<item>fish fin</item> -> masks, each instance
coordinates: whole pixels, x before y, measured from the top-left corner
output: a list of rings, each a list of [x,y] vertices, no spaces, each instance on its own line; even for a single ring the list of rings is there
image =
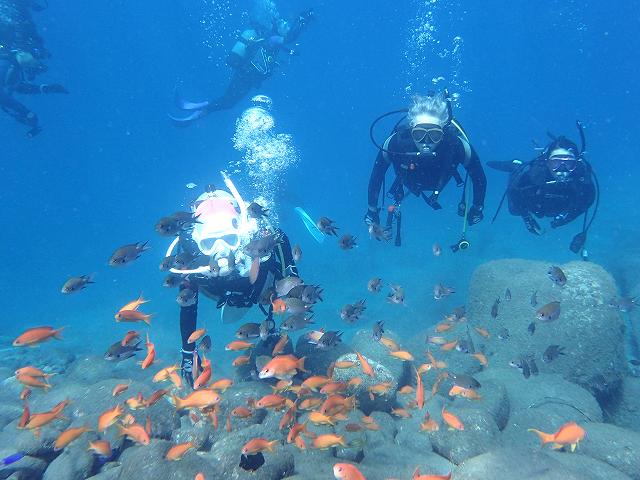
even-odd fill
[[[268,442],[267,449],[268,451],[273,452],[274,452],[275,447],[279,442],[279,440],[273,440],[275,441]]]
[[[575,452],[576,449],[578,445],[577,443],[573,443],[572,445],[571,443],[571,452]]]
[[[61,340],[63,339],[61,335],[61,333],[65,327],[66,326],[63,326],[53,332],[53,338],[58,339],[56,340]]]
[[[549,434],[538,430],[536,429],[528,429],[528,432],[532,432],[536,434],[539,438],[541,442],[541,446],[547,443],[553,442],[554,436],[553,434]]]
[[[308,370],[306,370],[304,365],[306,357],[303,357],[299,359],[296,366],[298,370],[303,371],[301,372],[305,372]]]
[[[148,314],[143,317],[144,324],[145,323],[150,326],[151,326],[151,319],[154,314]]]

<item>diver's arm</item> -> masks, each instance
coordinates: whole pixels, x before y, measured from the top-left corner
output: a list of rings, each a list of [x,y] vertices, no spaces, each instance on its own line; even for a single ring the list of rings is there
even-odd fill
[[[468,163],[465,167],[471,179],[473,187],[473,207],[483,209],[486,192],[486,176],[482,165],[477,154],[473,148],[471,148],[471,157]]]
[[[27,82],[22,82],[17,85],[14,88],[15,91],[22,94],[40,94],[63,93],[69,93],[64,86],[57,84],[34,84]]]
[[[280,245],[282,252],[280,260],[284,266],[285,276],[292,276],[299,277],[297,267],[293,258],[292,249],[289,238],[285,233],[281,231],[280,241]]]
[[[369,211],[377,213],[380,193],[385,176],[390,164],[384,157],[383,151],[380,151],[377,156],[370,176],[368,188],[368,207]]]
[[[582,185],[577,189],[572,203],[568,206],[567,210],[557,215],[551,222],[551,227],[556,228],[568,224],[586,211],[593,203],[595,199],[595,188],[592,182],[589,182]]]

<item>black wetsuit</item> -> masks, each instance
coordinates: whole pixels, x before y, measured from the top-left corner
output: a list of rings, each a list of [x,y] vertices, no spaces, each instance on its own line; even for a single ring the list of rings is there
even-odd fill
[[[48,58],[50,55],[44,46],[44,42],[38,33],[35,23],[31,15],[31,11],[40,11],[47,7],[46,2],[33,0],[0,0],[0,45],[6,50],[12,49],[25,51],[30,53],[37,59],[41,59]]]
[[[368,189],[368,203],[370,211],[377,209],[380,193],[389,165],[393,165],[397,177],[389,191],[395,202],[400,203],[405,195],[405,187],[416,196],[420,195],[434,208],[440,208],[436,198],[452,177],[461,184],[461,178],[456,168],[461,164],[467,171],[473,187],[473,210],[480,214],[483,208],[486,189],[486,179],[483,168],[473,147],[467,143],[467,150],[460,131],[450,123],[445,129],[444,138],[435,150],[435,155],[405,155],[392,152],[418,152],[417,148],[411,137],[411,129],[406,122],[399,125],[385,144],[385,148],[388,152],[379,151],[370,177]],[[428,198],[424,192],[434,192]]]
[[[8,56],[0,57],[0,108],[19,122],[32,127],[32,133],[35,134],[39,130],[38,126],[38,119],[37,115],[13,97],[13,93],[32,94],[37,94],[42,93],[41,86],[30,83],[26,80],[25,74],[23,70],[15,59]]]
[[[245,308],[257,304],[263,292],[270,287],[275,287],[275,282],[287,276],[298,276],[297,269],[291,253],[291,247],[288,237],[279,230],[280,242],[269,259],[261,264],[258,276],[254,284],[251,284],[248,277],[243,277],[233,273],[223,277],[210,277],[190,275],[187,280],[181,284],[180,289],[189,288],[196,291],[196,302],[192,305],[180,308],[180,327],[182,343],[183,365],[190,357],[196,346],[194,343],[188,343],[189,336],[195,331],[197,324],[198,300],[199,292],[217,301],[218,309],[225,305]],[[180,243],[181,249],[192,252],[197,248],[190,238],[183,237]],[[209,257],[201,255],[190,267],[207,264]],[[260,305],[267,318],[272,319],[272,306],[265,307]]]
[[[545,156],[541,156],[523,165],[510,174],[507,192],[510,214],[523,217],[529,230],[532,213],[539,218],[546,217],[552,217],[551,226],[555,228],[567,224],[585,212],[594,203],[596,191],[592,178],[590,166],[581,160],[574,171],[570,172],[567,180],[561,182],[556,180],[548,168]],[[537,226],[534,221],[532,226]]]

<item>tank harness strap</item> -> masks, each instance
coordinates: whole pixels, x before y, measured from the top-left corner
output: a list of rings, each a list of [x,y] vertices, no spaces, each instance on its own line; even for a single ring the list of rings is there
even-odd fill
[[[395,130],[385,141],[383,144],[382,154],[383,158],[387,163],[391,163],[391,159],[389,158],[388,151],[390,141],[394,138],[397,132]]]

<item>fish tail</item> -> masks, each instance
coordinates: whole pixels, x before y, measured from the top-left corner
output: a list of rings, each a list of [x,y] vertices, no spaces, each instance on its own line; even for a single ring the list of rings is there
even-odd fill
[[[541,445],[545,445],[547,443],[553,442],[554,440],[554,435],[543,432],[536,429],[528,429],[529,432],[532,432],[537,434],[541,442]]]
[[[303,357],[299,359],[297,363],[297,369],[301,371],[306,372],[304,365],[306,357]]]
[[[57,339],[58,340],[62,340],[61,332],[62,332],[65,327],[63,326],[58,329],[53,331],[53,338]]]
[[[171,395],[171,398],[177,410],[181,410],[182,408],[182,400],[178,397],[175,395]]]
[[[268,442],[267,447],[266,447],[268,451],[273,452],[276,446],[279,442],[279,440],[273,440],[275,441]]]
[[[151,317],[154,315],[152,314],[148,314],[143,317],[144,324],[145,323],[150,326],[151,326]]]

